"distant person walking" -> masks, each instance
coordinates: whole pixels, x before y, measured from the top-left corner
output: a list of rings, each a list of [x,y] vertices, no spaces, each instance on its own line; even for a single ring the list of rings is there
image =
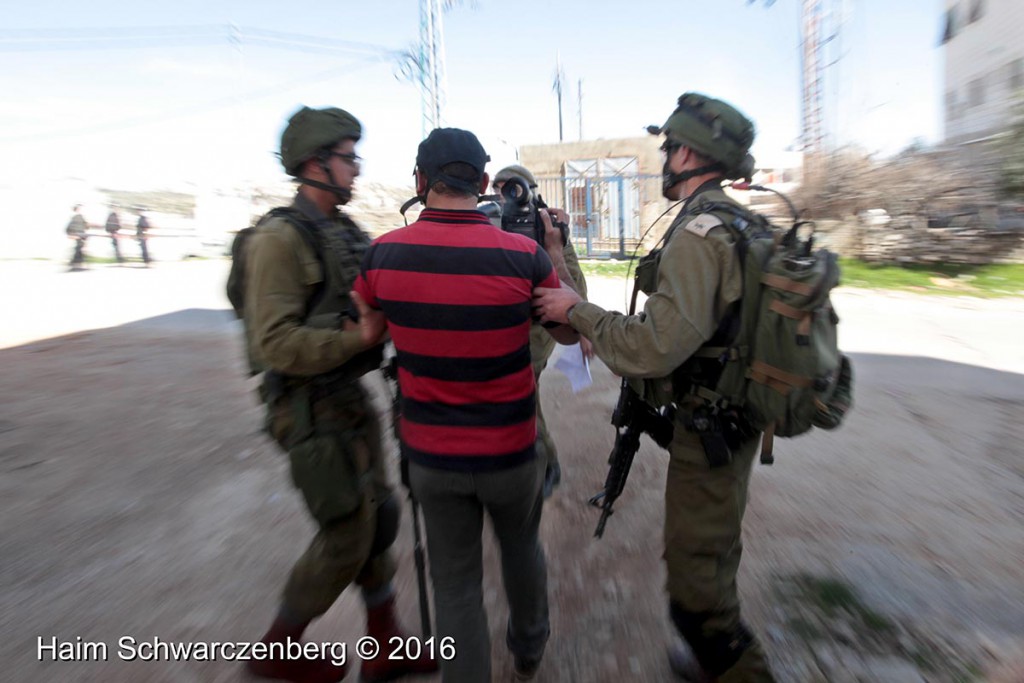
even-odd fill
[[[148,232],[150,228],[149,222],[144,213],[145,209],[139,208],[137,211],[138,218],[136,226],[136,239],[139,245],[144,264],[148,267],[151,261],[147,246]]]
[[[84,269],[84,248],[87,237],[87,224],[84,218],[81,214],[81,205],[75,205],[73,208],[73,214],[66,227],[66,233],[68,237],[74,241],[74,251],[68,267],[72,270],[80,270]]]
[[[116,260],[120,264],[125,262],[119,248],[118,236],[121,226],[116,210],[112,207],[111,211],[107,218],[105,226],[106,231],[110,234]]]

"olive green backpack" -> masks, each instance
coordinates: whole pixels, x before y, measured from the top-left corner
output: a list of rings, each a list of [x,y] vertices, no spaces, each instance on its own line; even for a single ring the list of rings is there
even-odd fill
[[[852,404],[852,370],[849,358],[838,350],[837,333],[838,318],[830,299],[831,290],[840,283],[840,271],[836,254],[825,249],[814,249],[814,234],[801,238],[800,229],[814,225],[807,221],[796,221],[787,231],[775,227],[764,218],[732,204],[716,203],[695,209],[717,215],[734,236],[743,267],[743,291],[729,344],[702,347],[695,356],[719,359],[722,370],[713,388],[694,386],[691,392],[706,406],[720,411],[737,410],[748,428],[763,433],[761,461],[766,464],[773,462],[773,438],[798,436],[815,427],[831,430],[839,425]]]
[[[702,199],[686,211],[688,215],[713,214],[732,235],[743,269],[743,292],[710,341],[668,378],[644,380],[640,389],[645,400],[658,407],[670,401],[691,411],[686,428],[700,435],[710,464],[715,467],[728,462],[730,449],[762,432],[761,463],[773,463],[773,437],[794,437],[815,427],[830,429],[837,427],[852,404],[852,370],[849,358],[839,351],[837,343],[838,318],[830,299],[830,291],[839,284],[840,274],[836,254],[824,249],[813,250],[814,237],[800,238],[800,229],[814,224],[797,220],[787,231],[776,227],[763,217],[730,202]],[[656,284],[661,248],[657,248],[641,259],[637,267],[636,290],[652,293]],[[662,238],[662,245],[671,235],[671,231]]]
[[[246,252],[247,244],[259,226],[270,218],[279,217],[288,220],[296,229],[298,233],[309,246],[320,263],[324,261],[324,248],[317,236],[316,227],[299,212],[290,207],[279,207],[273,209],[260,219],[256,226],[244,228],[237,232],[231,244],[231,256],[232,262],[226,285],[226,294],[238,319],[244,319],[245,282],[247,263]],[[322,282],[307,309],[312,309],[317,297],[322,296]]]

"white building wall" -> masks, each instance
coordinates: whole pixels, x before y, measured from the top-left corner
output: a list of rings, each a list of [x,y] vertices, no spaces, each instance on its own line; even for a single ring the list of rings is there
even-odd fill
[[[946,0],[940,30],[950,37],[942,46],[945,60],[944,111],[944,137],[949,142],[963,142],[998,131],[1007,124],[1011,105],[1016,95],[1024,90],[1024,0]],[[980,11],[980,17],[971,22],[971,13]],[[952,30],[948,30],[951,11],[953,15]]]

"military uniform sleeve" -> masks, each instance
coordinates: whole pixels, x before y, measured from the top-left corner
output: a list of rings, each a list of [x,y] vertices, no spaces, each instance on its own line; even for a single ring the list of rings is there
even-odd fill
[[[575,291],[584,299],[587,300],[587,284],[574,248],[571,242],[563,246],[563,255],[567,270],[572,278]]]
[[[285,374],[305,376],[319,374],[336,368],[366,348],[362,342],[358,330],[325,329],[313,328],[303,324],[307,301],[315,285],[323,279],[322,267],[310,249],[301,243],[301,239],[289,225],[278,223],[259,230],[251,239],[247,256],[247,274],[245,308],[252,354],[266,366]]]
[[[589,302],[580,302],[571,311],[570,325],[592,341],[595,352],[615,374],[628,377],[654,378],[668,376],[712,336],[728,303],[739,297],[741,286],[740,274],[734,251],[723,228],[718,228],[719,235],[700,236],[678,229],[662,253],[656,291],[648,298],[640,315],[629,316],[607,311]]]

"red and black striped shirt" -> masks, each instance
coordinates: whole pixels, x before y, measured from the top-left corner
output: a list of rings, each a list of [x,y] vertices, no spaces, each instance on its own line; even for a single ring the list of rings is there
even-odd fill
[[[559,280],[546,253],[531,239],[495,228],[482,212],[426,209],[415,223],[376,239],[363,258],[361,274],[354,287],[371,307],[384,311],[397,354],[402,402],[401,436],[403,452],[413,461],[431,467],[470,471],[510,468],[536,456],[535,384],[529,351],[532,293],[534,286],[559,287]]]

